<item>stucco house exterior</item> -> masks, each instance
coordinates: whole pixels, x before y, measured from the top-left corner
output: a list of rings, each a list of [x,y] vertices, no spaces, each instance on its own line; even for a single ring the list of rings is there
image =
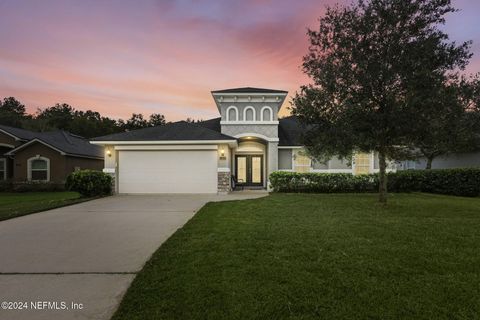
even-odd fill
[[[374,153],[356,154],[352,163],[338,159],[332,159],[326,164],[313,162],[305,153],[300,141],[302,128],[294,116],[279,119],[278,114],[288,93],[288,91],[247,87],[215,91],[211,92],[221,117],[197,123],[177,122],[164,125],[105,136],[92,139],[91,143],[105,147],[105,171],[115,177],[115,190],[119,193],[222,193],[231,191],[231,181],[233,176],[237,184],[245,188],[268,189],[268,175],[279,170],[301,172],[343,172],[357,174],[374,172],[378,171],[378,158]]]
[[[15,183],[30,182],[46,182],[59,184],[63,184],[68,174],[76,170],[87,169],[102,170],[104,162],[104,152],[102,147],[97,146],[90,144],[88,140],[64,131],[41,132],[35,132],[18,128],[0,125],[0,181],[11,181]]]

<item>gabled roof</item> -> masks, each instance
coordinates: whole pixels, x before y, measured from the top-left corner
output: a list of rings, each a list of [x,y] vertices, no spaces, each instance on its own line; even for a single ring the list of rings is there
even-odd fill
[[[53,132],[36,133],[34,138],[7,153],[9,155],[15,154],[16,152],[25,148],[34,143],[41,143],[65,155],[83,157],[104,159],[103,148],[101,147],[90,144],[88,140],[65,131],[51,131]]]
[[[23,140],[25,141],[30,140],[36,137],[39,133],[23,129],[8,126],[4,125],[0,125],[0,132],[2,132],[17,139],[18,140]]]
[[[196,124],[190,123],[183,121],[171,123],[164,125],[146,128],[99,137],[91,139],[92,142],[105,141],[200,141],[219,141],[223,140],[228,141],[236,140],[236,138],[223,134],[218,131]]]
[[[243,87],[239,88],[233,88],[229,89],[219,90],[212,91],[213,94],[218,93],[270,93],[287,94],[288,92],[283,90],[269,89],[264,88],[246,87]]]

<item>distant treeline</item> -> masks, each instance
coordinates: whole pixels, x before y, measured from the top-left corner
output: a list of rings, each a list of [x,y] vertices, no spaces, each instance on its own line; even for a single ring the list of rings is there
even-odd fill
[[[9,97],[0,102],[0,124],[15,127],[41,132],[55,130],[64,130],[88,138],[100,136],[148,127],[163,125],[167,123],[164,115],[157,113],[151,114],[148,119],[141,114],[133,113],[131,117],[126,120],[120,119],[116,120],[102,115],[99,112],[90,110],[85,111],[77,110],[73,107],[65,103],[59,104],[49,107],[43,108],[39,108],[35,114],[28,114],[24,105],[19,101],[13,97]],[[186,122],[194,122],[196,121],[187,117]]]

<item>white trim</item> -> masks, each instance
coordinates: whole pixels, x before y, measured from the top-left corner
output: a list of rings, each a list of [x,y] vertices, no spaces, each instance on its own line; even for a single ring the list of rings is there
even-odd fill
[[[302,146],[278,146],[278,149],[301,149],[305,147]]]
[[[218,149],[218,145],[164,145],[143,145],[145,146],[137,145],[127,145],[125,146],[114,146],[114,150],[141,150],[145,151],[152,150],[216,150]]]
[[[232,105],[233,106],[229,106],[226,110],[226,117],[227,121],[238,121],[239,119],[239,112],[237,107]],[[229,117],[229,113],[230,109],[234,109],[235,111],[235,120],[230,119]]]
[[[100,145],[173,145],[177,144],[178,145],[199,144],[203,145],[216,144],[232,144],[236,145],[238,140],[174,140],[168,141],[164,140],[142,141],[112,141],[106,140],[104,141],[90,141],[91,144]]]
[[[66,153],[59,149],[37,138],[35,138],[24,144],[6,153],[6,155],[11,155],[19,150],[20,150],[36,142],[40,143],[58,152],[62,155],[66,155]]]
[[[244,93],[226,93],[212,92],[212,95],[215,96],[285,96],[285,98],[288,94],[288,92],[286,93],[271,93],[273,92],[267,93],[257,93],[259,92],[251,93],[246,92]]]
[[[116,169],[114,168],[104,168],[102,171],[102,172],[107,173],[113,173],[113,175],[116,171]]]
[[[230,172],[230,168],[226,167],[219,167],[217,170],[217,172]]]
[[[246,106],[243,111],[243,121],[248,122],[256,122],[256,111],[254,107],[252,106]],[[246,113],[247,115],[247,110],[252,110],[253,114],[253,119],[251,120],[247,120]]]
[[[7,162],[7,158],[0,158],[0,162],[3,162],[3,179],[1,179],[1,181],[5,181],[7,178],[7,165],[6,167]]]
[[[223,125],[259,125],[257,124],[266,125],[278,125],[279,123],[279,121],[245,121],[241,120],[243,121],[220,121],[220,124]]]
[[[272,142],[278,142],[279,140],[279,138],[270,138],[261,134],[255,133],[243,133],[233,136],[236,138],[251,137],[255,137],[260,138],[267,141]]]
[[[29,158],[27,161],[27,173],[28,181],[44,181],[49,182],[50,180],[50,159],[39,155],[37,155],[37,156]],[[46,161],[47,165],[47,179],[45,180],[32,180],[32,171],[31,164],[33,160],[42,160]]]
[[[2,143],[0,143],[0,147],[4,147],[13,148],[11,149],[15,148],[15,146],[10,144]]]
[[[314,173],[349,173],[353,174],[353,170],[351,169],[313,169],[313,167],[310,171]]]
[[[273,122],[273,109],[269,106],[266,106],[262,107],[262,108],[260,112],[260,120],[263,121]],[[263,116],[263,113],[265,109],[271,110],[270,111],[270,118],[269,120],[265,120]]]

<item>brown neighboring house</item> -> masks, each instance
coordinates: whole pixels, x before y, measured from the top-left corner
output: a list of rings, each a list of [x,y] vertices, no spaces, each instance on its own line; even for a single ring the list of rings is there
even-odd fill
[[[14,182],[36,181],[58,183],[64,183],[66,178],[71,172],[82,169],[102,170],[103,166],[104,152],[102,147],[97,146],[90,144],[88,140],[65,131],[56,131],[40,133],[8,126],[0,125],[0,180],[10,180]]]

